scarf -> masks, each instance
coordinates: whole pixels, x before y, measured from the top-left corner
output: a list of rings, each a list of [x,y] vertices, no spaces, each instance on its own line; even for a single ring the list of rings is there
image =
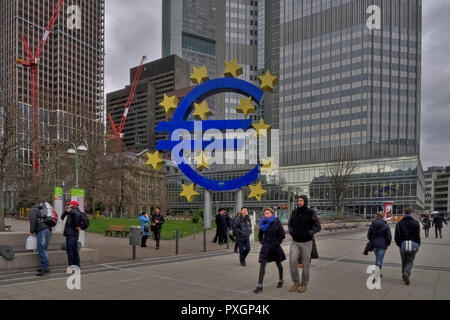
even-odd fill
[[[260,231],[261,229],[264,233],[276,219],[275,215],[272,215],[272,217],[268,219],[264,217],[263,218],[260,223],[259,225]]]

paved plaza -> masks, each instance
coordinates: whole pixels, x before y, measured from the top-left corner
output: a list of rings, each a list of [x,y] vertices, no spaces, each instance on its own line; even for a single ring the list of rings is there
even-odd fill
[[[401,279],[401,268],[398,248],[393,244],[387,251],[382,272],[383,276],[380,290],[368,290],[366,283],[369,276],[366,272],[367,268],[375,260],[372,253],[367,256],[362,255],[366,240],[366,231],[341,234],[329,234],[316,238],[320,259],[312,261],[311,278],[307,293],[288,293],[291,283],[288,262],[283,262],[285,283],[282,289],[276,288],[278,274],[273,262],[267,266],[263,292],[257,296],[251,292],[256,286],[259,267],[258,260],[259,247],[255,244],[247,259],[247,267],[241,267],[238,261],[238,254],[234,254],[232,249],[167,257],[151,258],[135,262],[117,262],[83,267],[81,278],[81,290],[69,290],[66,286],[68,275],[62,270],[53,270],[51,274],[43,278],[36,278],[33,273],[4,276],[0,276],[0,299],[28,300],[33,299],[115,299],[126,300],[145,299],[182,300],[186,299],[233,300],[263,299],[267,300],[304,299],[344,299],[355,300],[360,299],[379,300],[408,299],[450,299],[450,233],[448,228],[444,228],[444,239],[422,238],[423,243],[417,256],[411,278],[411,284],[407,287]],[[288,256],[289,250],[289,239],[283,247]]]

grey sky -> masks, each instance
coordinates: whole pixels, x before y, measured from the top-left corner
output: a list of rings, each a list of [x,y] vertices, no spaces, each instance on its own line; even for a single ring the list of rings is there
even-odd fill
[[[450,23],[448,19],[450,15],[450,0],[423,0],[423,41],[422,82],[422,105],[421,156],[424,169],[434,165],[450,165],[450,92],[449,88],[450,78],[450,65],[448,56],[450,51]],[[106,42],[105,92],[121,89],[129,82],[129,69],[137,65],[143,55],[148,55],[148,62],[161,57],[161,0],[106,0]]]
[[[422,67],[422,132],[421,147],[422,151],[421,156],[424,168],[434,165],[446,165],[450,166],[450,91],[449,87],[450,79],[450,63],[449,59],[450,45],[450,24],[449,20],[450,12],[450,1],[446,0],[424,0],[423,11],[423,46],[422,50],[423,54]]]
[[[105,20],[106,27],[105,34],[105,49],[106,53],[105,62],[105,93],[121,89],[129,83],[129,69],[138,65],[143,55],[147,56],[147,62],[155,60],[161,57],[161,49],[162,15],[161,0],[107,0],[105,6],[106,15]]]

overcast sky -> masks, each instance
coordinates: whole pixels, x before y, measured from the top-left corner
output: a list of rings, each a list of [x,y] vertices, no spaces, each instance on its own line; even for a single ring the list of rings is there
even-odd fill
[[[424,169],[434,165],[450,165],[450,61],[449,57],[450,49],[450,0],[423,0],[423,50],[422,73],[422,106],[421,157]],[[129,69],[139,64],[141,57],[147,54],[149,62],[161,57],[161,0],[107,0],[106,5],[106,40],[105,93],[120,89],[129,83]]]

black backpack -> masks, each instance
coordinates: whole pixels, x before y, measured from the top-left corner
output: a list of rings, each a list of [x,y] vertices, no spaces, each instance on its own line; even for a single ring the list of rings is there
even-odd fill
[[[51,228],[56,226],[58,220],[58,216],[55,210],[52,205],[47,202],[39,203],[38,207],[40,211],[39,221],[44,223]]]
[[[85,212],[81,212],[80,210],[80,226],[81,230],[86,230],[89,226],[90,222],[88,217]]]

